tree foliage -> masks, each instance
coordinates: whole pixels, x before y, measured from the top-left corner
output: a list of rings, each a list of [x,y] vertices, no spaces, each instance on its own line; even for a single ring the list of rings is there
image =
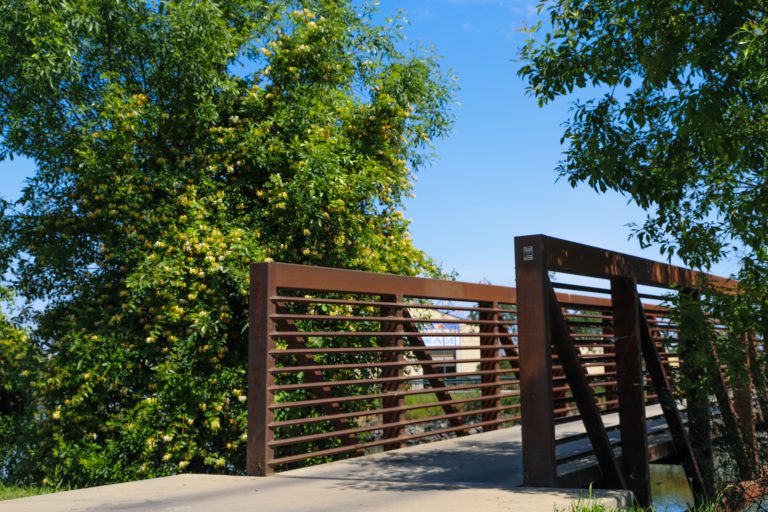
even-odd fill
[[[30,455],[31,441],[29,429],[20,428],[20,422],[29,422],[34,420],[35,414],[34,402],[30,401],[30,390],[42,367],[42,358],[35,345],[31,343],[26,332],[14,325],[2,311],[0,311],[0,446],[6,449],[0,459],[0,475],[30,471],[33,459]],[[11,303],[11,296],[7,289],[0,288],[0,305],[8,307]]]
[[[547,21],[535,27],[522,51],[523,65],[519,72],[541,105],[560,97],[576,97],[562,137],[567,149],[558,171],[574,186],[585,183],[599,192],[618,191],[649,212],[645,223],[634,230],[642,245],[659,244],[666,255],[678,254],[687,265],[706,269],[727,255],[740,258],[738,295],[730,295],[709,289],[692,301],[682,292],[671,312],[694,347],[684,361],[695,381],[681,382],[690,394],[727,396],[718,383],[723,369],[730,384],[750,381],[749,368],[763,407],[765,396],[766,351],[750,355],[746,340],[765,339],[768,326],[768,147],[768,4],[762,1],[617,1],[558,0],[540,5],[547,14]],[[726,426],[722,433],[743,479],[755,470],[742,448],[747,436],[740,426]]]
[[[539,25],[522,51],[523,66],[520,72],[541,104],[580,90],[588,99],[575,102],[562,139],[568,146],[559,170],[572,184],[585,183],[600,191],[621,191],[650,213],[646,223],[635,232],[642,244],[658,243],[669,254],[677,253],[687,264],[705,268],[736,248],[743,249],[745,265],[756,265],[764,273],[768,257],[768,173],[766,169],[768,90],[766,76],[768,7],[761,1],[600,1],[562,0],[547,4],[548,23]]]
[[[32,157],[38,166],[18,202],[5,204],[0,223],[0,267],[10,271],[9,282],[24,299],[45,304],[33,318],[32,341],[49,359],[32,392],[37,405],[35,430],[37,467],[11,477],[79,485],[192,471],[242,472],[244,465],[248,263],[272,260],[411,274],[436,271],[432,261],[412,246],[400,208],[410,190],[412,173],[423,164],[431,141],[449,129],[452,83],[429,54],[402,50],[399,21],[377,25],[373,11],[344,0],[252,0],[129,2],[113,0],[4,0],[0,5],[0,154]]]

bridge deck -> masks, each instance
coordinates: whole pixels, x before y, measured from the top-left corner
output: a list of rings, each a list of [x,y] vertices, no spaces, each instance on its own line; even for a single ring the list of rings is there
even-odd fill
[[[155,511],[275,510],[280,511],[399,510],[416,510],[421,511],[443,509],[489,511],[506,510],[551,512],[556,505],[560,510],[567,506],[567,501],[583,495],[583,491],[522,489],[521,435],[519,426],[496,431],[400,449],[378,454],[285,472],[265,478],[206,475],[187,475],[87,489],[27,498],[0,503],[0,511]],[[580,421],[558,425],[558,454],[564,456],[585,452],[589,445]],[[571,473],[563,478],[563,485],[587,484],[595,475],[594,461],[587,457],[575,456],[563,469]],[[661,436],[650,437],[652,460],[668,454],[668,442]],[[627,493],[617,491],[594,491],[597,496],[606,498],[611,506],[622,505]],[[617,424],[617,414],[603,416],[607,427]],[[648,417],[659,414],[659,407],[648,407]]]

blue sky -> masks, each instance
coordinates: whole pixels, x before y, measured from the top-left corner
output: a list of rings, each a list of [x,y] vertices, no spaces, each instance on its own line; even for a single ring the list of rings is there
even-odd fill
[[[535,0],[399,0],[382,2],[382,11],[404,9],[410,22],[407,32],[411,41],[434,47],[443,57],[442,63],[458,76],[460,87],[455,127],[451,136],[437,145],[438,160],[419,174],[415,189],[416,198],[408,203],[406,216],[412,220],[412,233],[416,245],[449,268],[456,269],[461,280],[486,280],[496,284],[514,284],[514,236],[540,233],[655,259],[662,259],[657,249],[641,250],[636,240],[628,240],[631,230],[626,224],[644,221],[646,213],[617,193],[598,194],[586,186],[574,189],[563,180],[558,181],[555,169],[563,151],[560,141],[569,106],[568,100],[559,100],[542,108],[525,91],[525,83],[516,75],[518,50],[528,36],[520,31],[522,27],[532,25],[538,20]],[[715,273],[728,274],[734,270],[733,265],[723,264],[713,269]]]
[[[656,250],[641,250],[635,240],[628,240],[628,222],[642,222],[645,213],[618,194],[599,195],[587,187],[573,189],[563,181],[557,181],[555,169],[563,150],[559,142],[568,112],[568,101],[560,100],[541,109],[525,92],[525,84],[516,75],[518,50],[526,36],[520,32],[521,27],[532,25],[537,19],[535,2],[524,0],[385,0],[380,4],[383,16],[403,9],[411,23],[405,30],[411,43],[434,47],[442,57],[442,65],[458,76],[460,89],[455,110],[456,123],[452,135],[437,144],[435,162],[420,172],[414,190],[416,197],[407,203],[406,216],[412,220],[411,228],[415,244],[450,270],[455,270],[461,280],[514,284],[514,236],[540,233],[656,259],[661,258]],[[33,173],[34,165],[26,159],[0,162],[0,195],[6,198],[17,198],[26,177]],[[726,263],[713,269],[716,273],[727,274],[734,269]]]

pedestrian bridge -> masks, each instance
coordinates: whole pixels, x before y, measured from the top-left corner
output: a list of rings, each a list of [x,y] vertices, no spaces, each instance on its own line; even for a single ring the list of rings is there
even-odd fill
[[[738,283],[678,267],[540,235],[516,238],[516,288],[267,262],[252,266],[249,368],[249,429],[247,470],[251,475],[269,475],[303,466],[399,449],[417,443],[467,437],[499,431],[501,437],[521,428],[520,446],[506,455],[511,461],[522,457],[520,483],[530,487],[561,487],[593,484],[632,491],[640,505],[650,504],[649,461],[672,454],[683,466],[697,498],[712,498],[710,401],[687,395],[688,415],[698,427],[692,438],[684,424],[685,416],[673,391],[676,381],[686,375],[685,357],[693,352],[718,361],[714,344],[692,343],[667,306],[681,295],[692,301],[704,285],[732,293]],[[755,414],[752,397],[765,397],[763,391],[753,393],[750,381],[729,382],[724,372],[717,368],[712,376],[720,414],[727,428],[741,429],[745,462],[753,454]],[[743,335],[745,355],[754,354],[755,341]],[[649,422],[648,407],[658,407],[658,417]],[[592,459],[591,471],[572,470]],[[606,425],[606,414],[618,417],[614,426]],[[584,431],[573,434],[572,425],[583,425]]]
[[[516,238],[516,288],[277,263],[258,263],[251,266],[247,477],[187,476],[66,493],[84,501],[109,499],[104,489],[124,489],[114,506],[134,506],[148,510],[197,510],[249,496],[261,504],[272,503],[280,510],[337,510],[359,505],[367,510],[450,506],[460,500],[496,511],[491,504],[553,495],[552,488],[599,488],[631,491],[640,505],[650,504],[649,462],[672,459],[683,465],[696,499],[712,498],[711,422],[712,402],[690,395],[683,400],[672,393],[676,381],[686,375],[686,358],[692,354],[719,360],[714,344],[693,343],[667,305],[681,294],[693,301],[702,285],[733,292],[735,282],[661,263],[539,235]],[[739,432],[740,475],[749,475],[757,417],[768,418],[762,379],[734,381],[719,366],[711,376],[719,420],[728,429]],[[761,372],[753,338],[739,335],[750,371]],[[42,503],[50,497],[28,498]]]

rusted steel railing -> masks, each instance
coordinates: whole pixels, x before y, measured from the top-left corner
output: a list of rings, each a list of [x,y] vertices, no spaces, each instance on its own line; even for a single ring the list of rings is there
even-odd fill
[[[701,458],[695,454],[672,391],[669,375],[670,365],[679,366],[690,342],[663,306],[640,303],[642,298],[658,303],[673,293],[694,293],[704,285],[733,290],[737,284],[726,279],[644,259],[540,235],[516,237],[516,265],[519,317],[521,401],[524,485],[551,487],[558,485],[557,443],[555,437],[556,401],[561,389],[552,385],[552,377],[557,371],[551,361],[557,360],[585,425],[604,480],[615,487],[632,490],[641,506],[650,505],[648,432],[644,406],[651,397],[659,401],[677,453],[687,473],[695,495],[701,500],[710,492],[701,469]],[[600,310],[601,319],[606,321],[606,342],[614,357],[611,367],[613,399],[618,408],[621,452],[619,457],[602,421],[602,397],[595,393],[581,359],[578,336],[561,312],[569,307],[554,291],[563,288],[595,292],[609,298],[608,307]],[[605,280],[602,287],[572,286],[559,281],[565,275],[576,275]],[[734,407],[728,402],[725,382],[721,375],[721,411],[724,417]],[[638,284],[663,289],[657,294],[643,294],[638,291]],[[694,416],[689,398],[689,419],[699,425],[709,421],[708,417]],[[709,403],[698,409],[708,415]],[[554,284],[550,279],[550,272],[558,273]]]
[[[247,473],[262,476],[276,470],[403,446],[407,442],[448,435],[463,435],[473,431],[488,430],[519,420],[518,361],[515,336],[514,288],[274,263],[252,265],[249,370],[249,432]]]
[[[688,327],[676,324],[663,302],[676,293],[695,297],[703,284],[734,291],[738,284],[722,278],[575,243],[538,235],[516,238],[517,288],[275,263],[254,264],[251,269],[247,472],[254,475],[401,447],[406,444],[482,432],[521,423],[523,432],[523,474],[525,486],[551,486],[580,480],[569,470],[572,462],[595,457],[603,483],[632,490],[641,505],[650,502],[648,461],[664,454],[648,438],[666,430],[698,498],[707,497],[712,488],[710,397],[686,396],[688,431],[672,392],[676,375],[692,372],[684,358],[703,350],[715,363],[719,359],[714,343],[701,343],[687,335]],[[758,410],[764,421],[768,414],[761,371],[752,366],[732,383],[716,363],[711,378],[722,424],[738,436],[740,475],[747,479],[756,414],[750,378],[759,385]],[[577,453],[569,438],[555,439],[555,423],[581,419],[592,447]],[[618,441],[603,424],[604,412],[619,412]],[[659,403],[665,422],[647,422],[645,405]],[[742,337],[746,361],[756,360],[754,337],[746,333]],[[598,285],[588,286],[563,281],[569,274],[599,279]],[[642,294],[637,285],[651,286],[662,291]],[[717,320],[709,318],[713,327],[732,337]]]
[[[520,421],[519,361],[517,339],[516,289],[506,287],[274,263],[252,265],[249,367],[248,474],[263,475],[293,467],[400,447],[404,444],[497,429]],[[610,300],[584,288],[563,286],[566,291],[591,292],[593,296],[558,293],[561,312],[576,343],[579,358],[600,412],[616,410],[618,403]],[[548,362],[549,374],[547,417],[556,422],[578,419],[579,409],[562,366],[556,358]],[[656,331],[670,329],[662,308],[649,309]],[[584,454],[570,454],[561,464]]]

